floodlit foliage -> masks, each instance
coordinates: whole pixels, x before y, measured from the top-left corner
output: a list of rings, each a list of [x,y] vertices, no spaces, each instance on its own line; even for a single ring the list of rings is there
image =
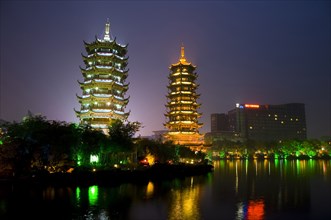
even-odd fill
[[[110,129],[109,136],[100,131],[95,130],[88,126],[57,121],[47,120],[46,117],[38,115],[36,117],[30,114],[20,122],[7,123],[1,126],[0,168],[0,173],[4,170],[9,170],[17,175],[22,175],[37,171],[58,172],[64,172],[71,167],[78,166],[105,166],[110,164],[115,156],[117,162],[127,158],[123,152],[132,152],[133,146],[133,137],[140,127],[140,123],[136,122],[128,122],[124,124],[120,121],[115,121],[113,125]],[[99,159],[91,164],[90,155],[94,155]]]

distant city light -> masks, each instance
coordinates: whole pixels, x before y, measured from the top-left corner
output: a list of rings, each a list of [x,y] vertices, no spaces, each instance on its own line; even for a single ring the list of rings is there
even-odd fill
[[[245,107],[248,108],[259,108],[260,106],[256,104],[245,104]]]

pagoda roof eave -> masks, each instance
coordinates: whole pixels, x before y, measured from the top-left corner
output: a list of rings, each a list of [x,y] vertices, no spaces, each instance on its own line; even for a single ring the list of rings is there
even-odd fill
[[[99,68],[95,66],[90,67],[92,68],[87,69],[80,67],[81,72],[84,73],[91,72],[95,72],[97,71],[109,73],[110,72],[114,74],[115,73],[121,74],[123,77],[128,75],[129,69],[121,71],[120,71],[117,69],[113,67],[113,68],[106,69],[104,68]]]
[[[168,68],[171,69],[172,67],[176,67],[181,65],[186,66],[190,66],[194,68],[198,67],[192,64],[192,63],[180,61],[174,64],[170,64],[172,65]]]
[[[90,45],[92,44],[90,43],[89,43],[84,40],[83,41],[85,47],[86,47]]]
[[[84,43],[84,45],[88,52],[89,51],[90,51],[89,47],[94,47],[95,45],[99,45],[106,44],[119,47],[125,49],[128,47],[128,44],[121,44],[116,41],[116,37],[112,40],[111,41],[107,41],[100,39],[96,36],[95,35],[95,40],[89,43],[85,41],[83,41]]]
[[[72,109],[75,111],[76,115],[82,113],[74,108]]]
[[[84,60],[88,58],[89,57],[85,56],[82,52],[81,55],[82,56]]]
[[[85,83],[83,82],[79,82],[81,81],[77,80],[78,83],[81,87],[85,85]]]
[[[88,56],[84,56],[86,55],[81,54],[84,61],[93,60],[98,59],[96,58],[105,59],[115,59],[119,62],[121,63],[126,62],[128,61],[129,57],[121,57],[115,54],[111,53],[111,55],[102,55],[97,52],[91,54]]]
[[[76,94],[76,96],[80,101],[82,98],[82,97]]]
[[[100,43],[108,43],[115,44],[121,47],[122,48],[127,48],[128,44],[121,44],[116,41],[117,39],[117,37],[114,37],[114,39],[109,41],[107,41],[100,39],[96,36],[95,37],[95,42]]]
[[[125,112],[123,115],[127,117],[129,116],[130,112]]]

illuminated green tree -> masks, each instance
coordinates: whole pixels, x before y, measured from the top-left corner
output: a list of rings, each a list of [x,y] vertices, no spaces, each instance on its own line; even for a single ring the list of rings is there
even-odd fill
[[[55,170],[65,166],[72,162],[72,154],[71,150],[73,145],[78,145],[79,141],[75,135],[76,130],[73,124],[62,122],[47,120],[46,117],[39,115],[35,116],[28,114],[21,123],[14,122],[12,123],[8,123],[3,126],[3,130],[5,130],[5,141],[7,149],[11,148],[15,149],[15,156],[12,160],[12,168],[18,173],[22,173],[31,172],[31,169],[43,170],[44,169],[55,171]]]

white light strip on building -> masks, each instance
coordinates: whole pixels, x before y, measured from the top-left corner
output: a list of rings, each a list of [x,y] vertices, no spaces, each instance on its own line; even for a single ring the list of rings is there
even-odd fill
[[[108,66],[96,65],[97,68],[106,69],[112,69],[113,67],[112,66]]]
[[[189,114],[194,112],[192,111],[181,111],[181,113]]]
[[[109,126],[105,124],[91,124],[91,127],[96,128],[106,128]]]
[[[122,86],[123,86],[123,83],[122,83],[115,81],[115,84]]]
[[[105,56],[112,56],[113,54],[113,53],[99,52],[97,52],[98,55]]]
[[[95,82],[113,82],[113,80],[103,79],[95,79]]]
[[[122,97],[114,95],[114,97],[120,100],[124,100]]]
[[[97,97],[102,97],[107,98],[105,97],[110,97],[113,95],[105,94],[92,94]]]
[[[115,113],[123,115],[124,113],[125,112],[114,110]]]
[[[124,58],[117,55],[115,55],[116,57],[122,60],[124,60]]]
[[[109,109],[92,109],[92,111],[97,112],[111,112],[111,110]]]

